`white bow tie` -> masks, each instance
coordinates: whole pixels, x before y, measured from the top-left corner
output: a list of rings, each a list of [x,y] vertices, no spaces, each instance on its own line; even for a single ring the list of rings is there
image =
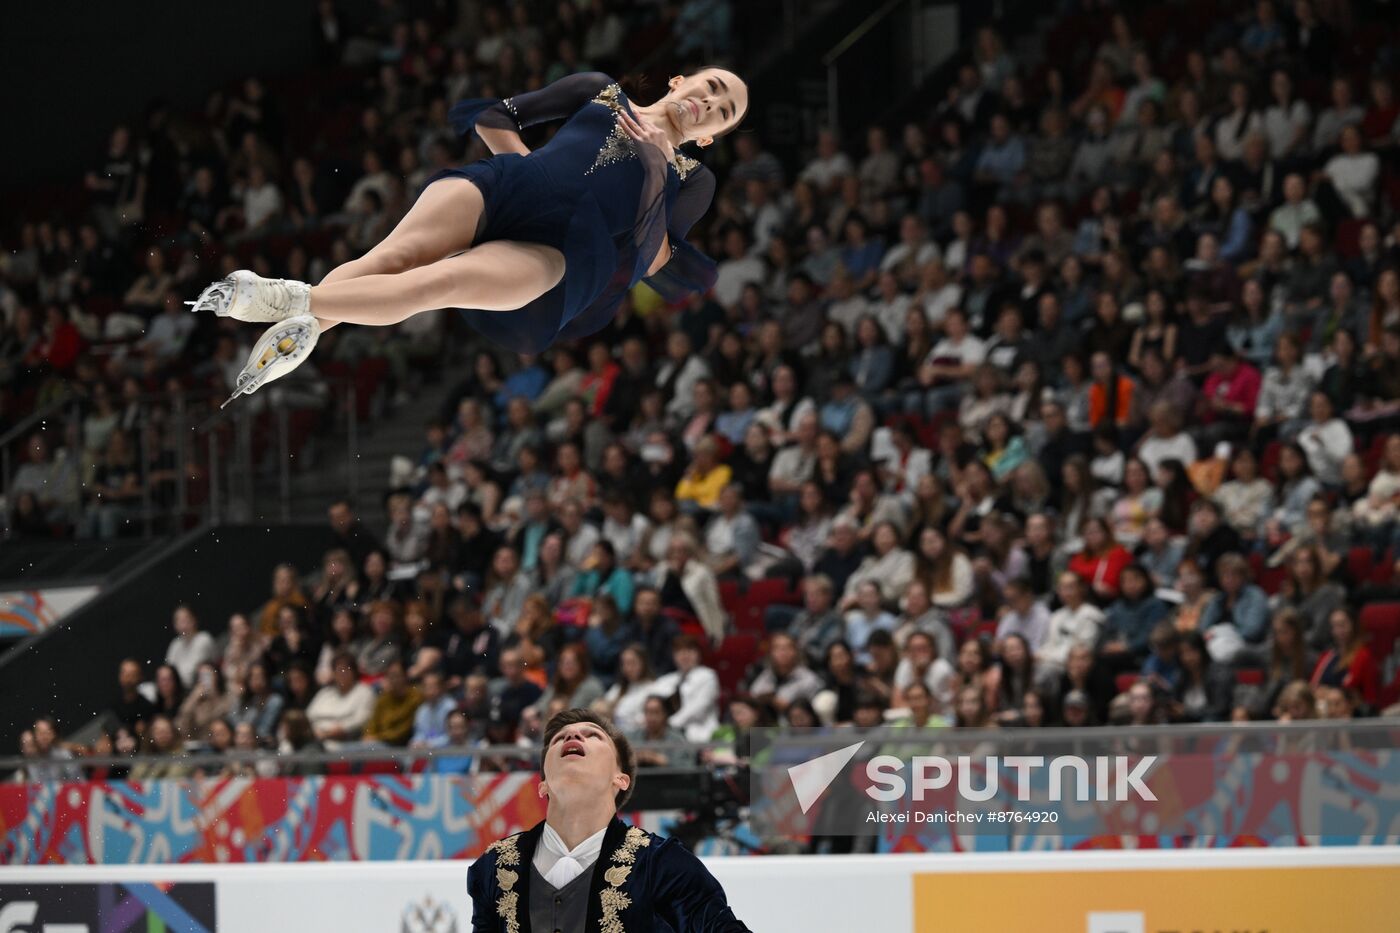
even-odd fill
[[[560,857],[555,864],[544,877],[546,881],[556,889],[561,889],[567,885],[584,871],[583,867],[574,857],[566,855]]]

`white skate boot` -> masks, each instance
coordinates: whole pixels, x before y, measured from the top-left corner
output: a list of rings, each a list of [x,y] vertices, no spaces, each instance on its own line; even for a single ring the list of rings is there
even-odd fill
[[[186,302],[195,312],[213,310],[217,315],[255,323],[275,323],[297,315],[310,314],[310,285],[301,281],[264,278],[249,270],[237,270],[228,277],[209,285],[194,302]]]
[[[240,395],[250,394],[262,386],[289,373],[305,361],[316,345],[321,329],[317,318],[303,314],[290,317],[270,327],[254,347],[247,363],[238,376],[235,391],[221,407],[225,407]]]

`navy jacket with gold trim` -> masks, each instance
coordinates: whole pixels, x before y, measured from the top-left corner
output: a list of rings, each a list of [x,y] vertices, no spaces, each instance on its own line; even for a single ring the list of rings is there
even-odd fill
[[[748,928],[733,915],[721,886],[696,856],[675,839],[657,836],[614,817],[605,833],[599,857],[592,868],[585,933],[660,933],[668,928],[678,933],[749,933]],[[531,829],[497,841],[468,868],[468,889],[473,902],[472,929],[476,933],[532,933],[529,914],[529,888],[532,859],[544,826],[543,821]]]

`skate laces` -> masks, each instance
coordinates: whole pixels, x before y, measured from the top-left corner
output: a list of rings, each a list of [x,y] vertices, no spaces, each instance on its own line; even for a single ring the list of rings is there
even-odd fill
[[[292,309],[296,299],[288,280],[282,279],[262,279],[262,300],[280,313],[289,313]]]

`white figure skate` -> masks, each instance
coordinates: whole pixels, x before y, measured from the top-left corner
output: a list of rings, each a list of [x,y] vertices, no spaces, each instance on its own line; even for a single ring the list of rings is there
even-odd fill
[[[196,312],[213,310],[217,315],[251,323],[277,323],[298,315],[310,314],[310,285],[300,281],[264,278],[248,270],[238,270],[226,278],[213,283],[204,290],[195,301],[186,302]]]
[[[271,326],[254,347],[247,363],[236,379],[236,390],[221,407],[225,407],[239,396],[253,393],[262,386],[291,372],[305,361],[315,347],[321,331],[319,321],[308,313],[290,317]]]

